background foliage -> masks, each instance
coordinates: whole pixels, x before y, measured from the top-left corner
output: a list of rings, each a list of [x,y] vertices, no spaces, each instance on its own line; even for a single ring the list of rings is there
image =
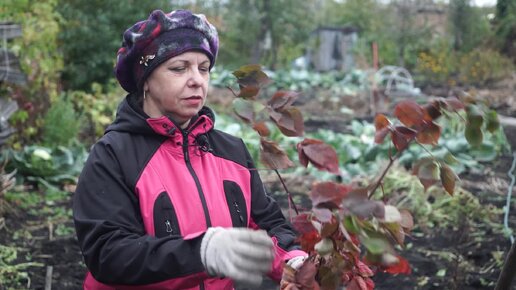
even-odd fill
[[[91,83],[95,82],[106,85],[113,76],[113,69],[116,53],[122,42],[122,34],[129,26],[142,19],[146,18],[153,9],[160,7],[164,10],[170,10],[170,5],[165,0],[149,1],[134,0],[124,1],[107,1],[99,0],[91,1],[74,0],[70,1],[60,1],[56,11],[62,16],[63,21],[62,28],[58,36],[60,41],[64,60],[67,65],[64,67],[62,77],[65,87],[76,89],[91,90]]]

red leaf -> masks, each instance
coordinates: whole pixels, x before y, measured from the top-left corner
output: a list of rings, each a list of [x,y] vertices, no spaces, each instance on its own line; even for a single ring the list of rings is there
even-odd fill
[[[348,285],[346,286],[346,290],[373,290],[374,288],[374,282],[369,278],[362,278],[361,276],[355,275]]]
[[[343,198],[352,190],[352,186],[340,184],[333,182],[318,182],[320,183],[315,183],[310,193],[311,198],[313,206],[316,207],[320,204],[331,202],[338,205],[342,202]]]
[[[400,151],[404,150],[408,145],[409,143],[405,135],[401,133],[401,132],[397,130],[393,130],[391,133],[391,138],[394,145],[397,150]]]
[[[314,214],[317,219],[318,220],[322,222],[329,222],[332,220],[333,216],[329,206],[326,206],[326,203],[324,203],[325,206],[321,208],[314,207],[312,210]],[[332,208],[336,208],[339,206],[333,204]]]
[[[340,174],[337,154],[334,148],[320,140],[307,138],[302,141],[296,145],[300,162],[303,166],[307,167],[309,162],[313,164],[317,168],[320,170],[324,170],[336,174]]]
[[[384,140],[386,136],[390,131],[390,129],[391,128],[387,127],[378,131],[378,129],[375,133],[375,143],[379,144],[383,143]]]
[[[265,137],[269,136],[270,134],[270,132],[265,122],[258,122],[260,123],[255,123],[253,124],[253,128],[260,136]]]
[[[276,124],[280,130],[283,134],[290,137],[295,136],[302,136],[304,133],[304,123],[303,118],[301,113],[298,109],[294,107],[290,107],[285,109],[277,110],[271,109],[269,106],[269,113],[271,118]]]
[[[417,133],[417,131],[413,129],[403,126],[397,126],[393,129],[396,131],[400,133],[409,141],[415,137]]]
[[[316,229],[313,225],[311,221],[311,215],[306,213],[303,213],[298,215],[293,218],[292,225],[296,231],[300,234],[311,233],[309,232],[317,231]]]
[[[260,87],[254,86],[248,86],[246,87],[242,87],[237,97],[240,98],[248,100],[249,99],[254,100],[258,94],[260,90]]]
[[[422,130],[418,132],[416,139],[419,143],[424,144],[426,144],[437,145],[441,134],[441,127],[435,123],[434,122],[430,122],[425,124]]]
[[[411,268],[407,260],[400,256],[397,256],[398,260],[398,262],[397,263],[386,266],[381,267],[383,271],[392,274],[407,274],[407,275],[411,273]]]
[[[301,289],[314,289],[314,285],[316,284],[315,277],[317,273],[317,268],[315,264],[312,260],[313,259],[307,259],[300,267],[297,271],[295,275],[296,284],[301,285]]]
[[[321,242],[321,237],[319,233],[318,232],[314,230],[314,231],[307,233],[302,234],[298,236],[298,240],[300,244],[302,250],[308,253],[316,251],[315,250],[315,246],[320,240]]]
[[[363,262],[359,260],[358,260],[356,265],[358,269],[358,271],[362,277],[370,277],[374,275],[373,271]]]
[[[294,166],[294,163],[290,160],[286,154],[275,142],[269,141],[261,137],[261,162],[267,167],[271,169],[285,169]]]
[[[289,108],[292,104],[298,97],[299,94],[297,92],[289,91],[277,91],[272,97],[269,101],[268,104],[273,110],[280,110]]]
[[[238,99],[234,99],[233,104],[233,109],[238,116],[246,122],[250,123],[254,122],[255,115],[254,106],[252,102],[246,100]]]
[[[358,188],[348,193],[343,200],[342,204],[345,209],[354,214],[362,218],[366,218],[372,216],[383,218],[385,213],[385,208],[383,203],[379,201],[370,200],[368,197],[368,190],[364,188]]]
[[[367,290],[373,290],[375,286],[375,284],[373,280],[369,278],[367,278],[366,277],[365,282],[366,280]]]
[[[433,101],[435,102],[432,102],[423,106],[424,114],[424,120],[427,121],[432,121],[436,119],[441,116],[440,106],[438,101]]]
[[[267,75],[263,72],[260,65],[256,64],[251,64],[253,65],[248,65],[240,67],[240,68],[232,73],[237,79],[238,84],[242,87],[262,87],[270,83],[271,81]]]
[[[422,107],[413,100],[406,100],[399,102],[396,106],[394,110],[394,114],[402,123],[408,127],[411,127],[416,125],[420,125],[423,120],[424,116],[424,112]]]
[[[381,114],[377,114],[374,121],[375,126],[376,130],[377,131],[381,130],[389,126],[391,123],[385,115]]]

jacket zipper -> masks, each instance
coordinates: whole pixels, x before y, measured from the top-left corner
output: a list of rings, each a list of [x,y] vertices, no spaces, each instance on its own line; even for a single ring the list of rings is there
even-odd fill
[[[202,205],[205,217],[206,224],[208,228],[211,227],[211,220],[210,218],[206,200],[201,186],[198,177],[195,172],[191,164],[189,156],[188,147],[188,135],[195,127],[202,122],[198,122],[192,126],[188,131],[183,132],[183,151],[185,162],[189,171],[195,182],[199,195]]]
[[[234,206],[237,213],[242,226],[246,226],[244,224],[244,220],[241,213],[241,212],[238,204],[235,199],[234,202]]]
[[[168,233],[170,234],[168,235],[172,235],[173,231],[173,229],[169,220],[168,219],[165,221],[166,231]]]
[[[186,165],[195,182],[199,195],[202,205],[205,216],[206,224],[208,228],[211,227],[211,220],[209,214],[205,197],[197,175],[196,174],[190,162],[189,154],[188,149],[188,136],[191,131],[202,122],[198,122],[192,126],[189,131],[183,132],[183,152]],[[200,290],[204,290],[205,288],[204,281],[199,284]]]

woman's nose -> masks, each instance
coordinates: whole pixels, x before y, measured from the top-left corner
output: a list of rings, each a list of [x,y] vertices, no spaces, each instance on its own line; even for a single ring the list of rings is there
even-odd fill
[[[202,85],[202,83],[204,80],[204,79],[199,69],[195,68],[191,70],[191,71],[189,79],[187,83],[189,86],[193,86],[194,87]]]

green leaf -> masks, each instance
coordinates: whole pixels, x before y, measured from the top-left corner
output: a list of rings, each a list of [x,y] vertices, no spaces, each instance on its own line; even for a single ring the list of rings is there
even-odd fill
[[[240,67],[240,68],[232,73],[237,78],[237,82],[243,87],[262,87],[267,84],[271,82],[268,76],[262,71],[261,66],[256,64],[251,64],[253,65],[248,65]]]
[[[456,174],[453,171],[448,165],[441,163],[440,174],[441,182],[446,191],[447,192],[451,195],[453,195],[455,187],[455,182],[457,178]]]
[[[480,129],[479,128],[482,126],[484,118],[483,117],[483,113],[478,106],[472,104],[468,104],[466,108],[466,116],[468,123],[467,127]]]
[[[486,114],[485,116],[486,120],[486,130],[487,130],[492,133],[499,129],[500,127],[500,123],[498,117],[498,116],[495,110],[489,110]]]
[[[374,236],[376,237],[365,237],[361,238],[361,241],[366,248],[369,252],[375,255],[377,254],[381,254],[390,250],[391,246],[389,242],[388,242],[386,238],[378,236]]]
[[[469,122],[465,129],[465,137],[469,144],[473,146],[479,146],[483,141],[483,134],[480,128],[481,127],[478,127],[472,126]]]
[[[346,216],[343,220],[343,224],[347,231],[353,234],[358,234],[360,231],[360,229],[356,222],[356,219],[352,216]]]

